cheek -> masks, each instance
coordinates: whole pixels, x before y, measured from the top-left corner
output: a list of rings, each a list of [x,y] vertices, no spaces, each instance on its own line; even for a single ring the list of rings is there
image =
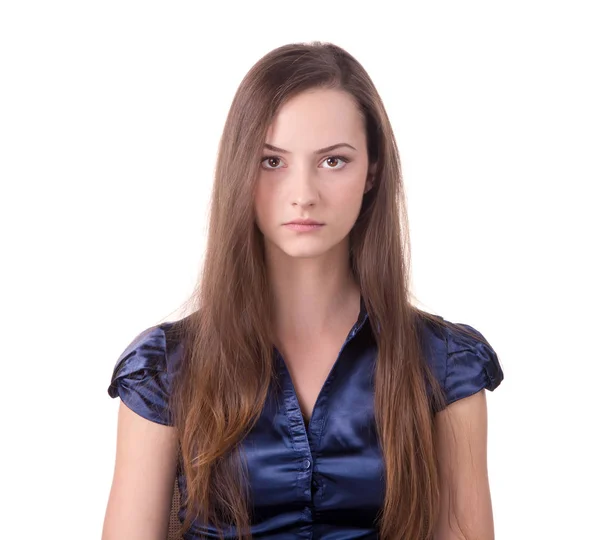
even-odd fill
[[[359,212],[361,205],[362,205],[364,186],[361,182],[357,181],[351,185],[347,185],[346,189],[337,191],[330,200],[334,200],[337,208],[350,218]]]
[[[265,186],[258,185],[254,201],[254,210],[255,218],[261,231],[268,222],[271,213],[272,197],[264,187]]]

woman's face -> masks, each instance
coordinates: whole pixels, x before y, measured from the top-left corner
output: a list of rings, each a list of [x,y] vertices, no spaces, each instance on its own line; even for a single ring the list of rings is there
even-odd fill
[[[306,258],[322,255],[346,240],[359,214],[364,193],[372,186],[371,176],[367,182],[369,166],[366,135],[362,117],[350,95],[340,90],[320,89],[305,92],[291,99],[280,109],[268,131],[259,174],[255,200],[255,213],[257,225],[264,236],[267,249],[275,247],[291,257]],[[311,219],[323,224],[310,230],[301,230],[285,224],[298,219]],[[337,148],[322,150],[334,145],[341,145]],[[371,164],[372,173],[375,165]]]

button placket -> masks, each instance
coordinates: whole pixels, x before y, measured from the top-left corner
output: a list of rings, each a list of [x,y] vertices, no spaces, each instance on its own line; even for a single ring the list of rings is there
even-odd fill
[[[312,501],[314,492],[322,490],[323,486],[314,478],[314,457],[318,451],[325,420],[325,413],[322,409],[327,401],[327,394],[346,348],[365,323],[367,316],[364,304],[361,297],[361,313],[359,319],[350,331],[344,342],[332,367],[317,397],[310,420],[306,426],[301,410],[299,401],[288,369],[280,352],[275,348],[276,359],[279,365],[279,375],[283,378],[284,403],[292,438],[292,444],[295,450],[304,454],[304,458],[299,464],[297,489],[308,501]]]

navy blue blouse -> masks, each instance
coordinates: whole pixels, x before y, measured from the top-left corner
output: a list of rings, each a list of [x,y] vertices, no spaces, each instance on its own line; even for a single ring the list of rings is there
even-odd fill
[[[374,520],[383,504],[384,490],[383,462],[375,427],[373,378],[377,347],[363,302],[359,317],[349,334],[320,392],[308,424],[304,420],[289,372],[279,352],[273,348],[280,385],[273,385],[260,418],[242,444],[248,467],[253,515],[252,538],[286,539],[311,538],[330,540],[379,538]],[[128,407],[143,417],[160,424],[171,425],[171,418],[167,406],[171,380],[181,356],[181,344],[173,334],[177,322],[167,322],[147,329],[136,337],[120,356],[115,366],[108,392],[111,397],[119,396]],[[441,383],[449,404],[484,389],[493,390],[503,381],[503,372],[495,352],[484,340],[478,341],[459,332],[424,323],[423,332],[427,360]],[[184,539],[219,538],[213,527],[196,520]],[[185,495],[185,479],[180,462],[177,470],[179,490]],[[183,504],[178,515],[183,522],[186,509]],[[233,527],[226,532],[226,538],[235,538]],[[482,337],[473,327],[462,324]]]

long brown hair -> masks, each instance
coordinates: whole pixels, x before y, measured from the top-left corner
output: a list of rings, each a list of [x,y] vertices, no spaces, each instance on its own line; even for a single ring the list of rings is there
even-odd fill
[[[434,411],[444,408],[442,390],[423,357],[418,334],[417,316],[439,323],[441,319],[418,309],[410,302],[410,243],[399,154],[390,122],[374,83],[359,62],[345,50],[330,43],[314,42],[284,45],[266,54],[246,74],[233,99],[220,141],[210,212],[207,252],[198,284],[190,299],[192,315],[186,317],[184,362],[173,384],[171,408],[179,436],[181,455],[187,486],[187,513],[183,528],[187,530],[193,519],[200,518],[220,529],[235,525],[240,539],[250,538],[249,492],[240,443],[261,414],[273,372],[272,299],[266,276],[262,236],[254,221],[254,191],[267,130],[279,108],[294,95],[313,88],[336,88],[351,94],[363,118],[367,135],[369,163],[377,162],[374,187],[365,194],[359,216],[350,234],[350,263],[362,294],[378,346],[375,381],[375,416],[385,467],[385,500],[378,522],[381,539],[431,539],[438,510],[439,488],[433,425]]]

